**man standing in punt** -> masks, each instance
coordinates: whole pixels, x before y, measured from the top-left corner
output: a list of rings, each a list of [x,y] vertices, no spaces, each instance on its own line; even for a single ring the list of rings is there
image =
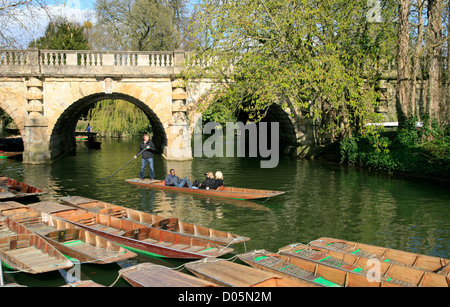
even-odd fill
[[[140,180],[144,179],[145,168],[147,163],[149,164],[150,172],[150,179],[153,180],[155,175],[154,171],[153,152],[154,152],[156,148],[155,146],[149,138],[149,134],[145,133],[143,137],[143,142],[141,142],[139,148],[139,152],[142,152],[142,159],[140,173]],[[136,159],[138,154],[133,157]]]

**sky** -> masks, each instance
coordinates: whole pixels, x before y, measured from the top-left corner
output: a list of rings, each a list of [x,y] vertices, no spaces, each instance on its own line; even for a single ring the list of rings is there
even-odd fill
[[[17,8],[12,9],[13,14],[3,14],[0,9],[0,30],[14,39],[14,43],[6,48],[12,48],[25,49],[32,40],[35,40],[44,35],[46,27],[51,19],[60,16],[66,17],[69,21],[83,24],[86,20],[95,23],[95,13],[94,9],[96,0],[32,0],[32,6]],[[14,3],[20,0],[0,0],[6,3]],[[193,3],[198,2],[195,0],[191,0],[187,6],[191,8]],[[44,4],[44,9],[40,4]]]
[[[45,30],[48,24],[51,19],[60,16],[66,17],[69,21],[74,22],[83,23],[87,21],[95,22],[94,5],[96,0],[37,0],[33,0],[32,5],[17,7],[7,13],[0,12],[0,30],[14,38],[15,42],[13,47],[18,48],[27,48],[29,42],[44,35]],[[8,3],[13,3],[18,0],[6,0]],[[39,3],[44,3],[44,8],[38,4]]]
[[[95,0],[69,0],[63,1],[59,0],[46,0],[47,5],[47,9],[50,15],[57,16],[62,16],[66,17],[69,21],[82,23],[87,20],[93,21],[91,20],[96,17],[94,15],[94,10]],[[49,19],[47,18],[44,20],[48,23]]]

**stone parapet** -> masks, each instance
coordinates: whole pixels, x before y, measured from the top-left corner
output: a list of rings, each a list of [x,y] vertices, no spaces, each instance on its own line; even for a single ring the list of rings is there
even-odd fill
[[[177,75],[181,73],[181,70],[184,65],[185,51],[161,52],[114,51],[73,50],[39,50],[35,49],[19,50],[12,50],[0,50],[0,76],[40,76],[89,77],[141,77],[154,76],[152,77]]]

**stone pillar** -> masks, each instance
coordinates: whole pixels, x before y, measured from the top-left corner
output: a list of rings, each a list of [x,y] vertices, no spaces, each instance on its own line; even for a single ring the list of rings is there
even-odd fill
[[[44,115],[43,92],[43,82],[37,78],[31,77],[25,81],[27,89],[26,98],[27,99],[26,116],[24,123],[24,131],[23,140],[24,146],[23,163],[36,164],[49,163],[50,161],[49,143],[47,131],[48,125],[47,119]]]
[[[192,160],[191,137],[190,128],[186,114],[187,111],[186,102],[187,95],[184,81],[180,79],[176,79],[172,81],[172,117],[169,123],[167,138],[167,145],[164,149],[163,156],[166,160],[179,161],[188,160]]]

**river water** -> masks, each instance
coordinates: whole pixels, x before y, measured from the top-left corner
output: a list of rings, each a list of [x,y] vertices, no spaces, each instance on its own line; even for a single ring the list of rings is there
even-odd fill
[[[174,168],[180,177],[188,176],[202,180],[205,172],[219,170],[223,172],[225,185],[232,186],[286,191],[284,195],[261,201],[241,201],[202,197],[144,188],[128,184],[123,180],[139,177],[140,157],[108,180],[104,180],[129,161],[138,152],[139,138],[130,139],[102,139],[102,150],[89,150],[82,142],[78,143],[76,154],[67,155],[49,165],[24,165],[21,161],[0,160],[0,173],[46,190],[47,194],[39,199],[55,201],[66,196],[84,196],[168,217],[177,217],[181,220],[249,237],[250,241],[234,246],[235,252],[224,257],[229,258],[236,254],[257,249],[264,249],[275,252],[281,247],[296,242],[306,243],[323,236],[338,238],[446,258],[450,258],[450,189],[446,185],[426,180],[397,177],[370,172],[366,170],[320,161],[298,160],[282,157],[275,169],[260,169],[260,160],[253,158],[197,158],[189,162],[168,162],[158,155],[154,158],[157,178],[163,178],[170,168]],[[122,279],[118,279],[118,271],[121,267],[143,262],[152,262],[176,268],[185,262],[179,260],[168,260],[139,256],[122,263],[106,265],[81,264],[81,279],[90,279],[106,286],[130,286]],[[5,282],[15,282],[29,286],[59,286],[67,283],[64,270],[37,275],[18,272],[4,273]],[[146,177],[150,176],[147,168]]]

